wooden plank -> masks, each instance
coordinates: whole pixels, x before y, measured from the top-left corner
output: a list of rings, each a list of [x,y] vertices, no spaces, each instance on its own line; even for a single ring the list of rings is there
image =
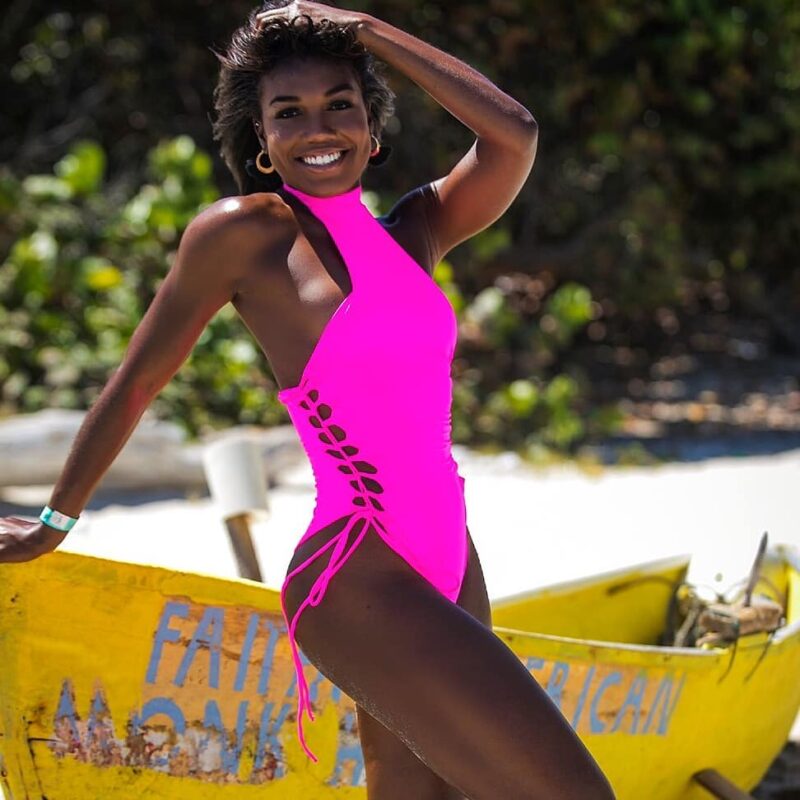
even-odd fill
[[[752,795],[742,790],[714,769],[705,769],[694,774],[693,779],[711,793],[712,795],[720,800],[755,800]]]

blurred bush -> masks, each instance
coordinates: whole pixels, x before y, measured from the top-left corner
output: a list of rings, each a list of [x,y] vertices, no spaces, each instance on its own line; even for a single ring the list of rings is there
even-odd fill
[[[213,184],[210,156],[198,150],[192,140],[184,136],[160,143],[147,156],[149,180],[130,197],[110,196],[103,183],[106,154],[95,141],[79,141],[55,165],[52,174],[31,175],[20,181],[4,171],[0,180],[5,218],[2,243],[8,254],[0,268],[0,397],[5,413],[33,411],[46,407],[87,408],[95,401],[110,375],[121,362],[131,336],[170,265],[187,222],[220,195]],[[284,417],[273,396],[274,388],[262,356],[229,303],[213,318],[184,366],[153,403],[154,413],[181,423],[191,437],[234,423],[271,424]]]
[[[435,276],[461,316],[461,339],[455,367],[454,439],[475,444],[519,446],[537,458],[555,449],[575,453],[582,444],[614,430],[620,415],[599,403],[589,367],[621,363],[606,352],[658,354],[680,346],[688,323],[700,314],[764,320],[775,353],[800,353],[800,274],[795,259],[800,227],[800,7],[792,0],[753,0],[741,5],[701,0],[657,0],[648,4],[599,0],[579,6],[527,0],[357,0],[350,3],[466,60],[531,109],[540,124],[540,149],[533,176],[501,220],[448,255]],[[58,404],[85,406],[95,396],[165,271],[185,223],[217,193],[234,194],[234,185],[219,158],[206,158],[213,146],[208,118],[217,65],[207,46],[222,47],[253,5],[237,0],[224,5],[198,0],[174,9],[148,0],[129,6],[100,6],[83,0],[55,13],[43,0],[32,0],[5,18],[0,33],[7,69],[0,71],[5,110],[0,122],[0,224],[1,382],[6,411]],[[245,418],[268,422],[278,418],[261,358],[227,306],[209,328],[191,360],[157,401],[160,412],[181,416],[192,431]],[[399,106],[384,135],[395,150],[388,167],[367,176],[385,208],[408,189],[447,173],[474,136],[415,84],[389,69]],[[218,348],[229,368],[243,371],[235,385],[218,372]]]
[[[554,290],[541,304],[527,303],[531,292],[542,291],[538,285],[531,289],[529,276],[503,276],[496,284],[481,291],[464,309],[461,320],[461,342],[471,355],[457,359],[454,391],[453,432],[455,441],[466,441],[476,447],[515,449],[534,462],[548,461],[554,452],[574,452],[581,441],[605,437],[616,430],[620,418],[613,406],[593,405],[586,375],[575,365],[567,364],[565,373],[554,369],[574,339],[593,317],[595,309],[588,288],[570,281]],[[508,382],[507,374],[522,376]]]
[[[113,206],[104,192],[105,153],[95,141],[79,141],[55,164],[52,174],[31,175],[19,182],[7,172],[2,177],[10,249],[0,271],[0,374],[5,413],[50,407],[85,408],[95,401],[106,380],[122,360],[130,338],[164,277],[185,227],[199,211],[219,197],[211,182],[211,160],[185,135],[159,144],[148,155],[150,181],[127,199],[118,196]],[[442,260],[433,276],[462,318],[466,336],[489,353],[518,353],[531,376],[504,384],[501,371],[494,376],[495,387],[484,397],[470,382],[469,369],[461,380],[454,401],[454,438],[509,447],[567,449],[588,433],[605,433],[610,418],[586,409],[580,379],[562,373],[546,381],[541,374],[593,316],[588,289],[572,282],[557,288],[544,302],[540,319],[522,309],[508,280],[482,291],[468,304],[458,288],[450,262]],[[283,418],[265,360],[229,303],[208,325],[189,359],[153,403],[155,413],[181,422],[191,437],[235,422],[269,424]]]

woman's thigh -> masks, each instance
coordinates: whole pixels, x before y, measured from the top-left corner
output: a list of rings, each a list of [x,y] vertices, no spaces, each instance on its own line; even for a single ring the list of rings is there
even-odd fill
[[[463,800],[465,795],[450,785],[428,766],[399,738],[360,706],[356,703],[359,735],[364,758],[369,800],[405,800],[412,797],[418,800]],[[469,551],[467,567],[457,604],[486,626],[491,628],[491,607],[479,558],[467,527]]]
[[[321,605],[304,609],[297,626],[297,640],[311,662],[355,701],[366,724],[366,758],[374,741],[379,767],[372,769],[378,783],[387,775],[385,795],[374,793],[375,800],[389,800],[396,784],[386,758],[398,769],[404,764],[427,788],[428,772],[418,772],[417,764],[370,722],[370,718],[387,729],[443,783],[440,787],[431,778],[428,796],[405,790],[405,797],[435,798],[439,788],[455,787],[470,800],[548,798],[605,800],[613,796],[589,753],[550,700],[514,654],[487,626],[488,598],[473,597],[466,581],[462,596],[483,605],[483,620],[470,610],[448,600],[369,529],[360,545],[331,581]],[[325,555],[291,580],[286,593],[287,612],[292,616],[324,565]],[[310,554],[297,552],[296,563]],[[323,538],[310,551],[325,543]]]
[[[356,702],[359,737],[364,758],[369,800],[405,800],[410,797],[420,800],[463,800],[464,795],[445,781],[416,755],[404,742]],[[468,528],[468,562],[457,604],[486,626],[491,628],[491,608],[482,568]],[[288,573],[308,558],[344,527],[341,520],[322,529],[299,548],[289,567]],[[298,596],[293,604],[287,590],[287,610],[291,615],[325,563],[321,555],[319,564],[305,573],[305,579],[295,587]],[[395,570],[401,565],[395,564],[388,565]]]

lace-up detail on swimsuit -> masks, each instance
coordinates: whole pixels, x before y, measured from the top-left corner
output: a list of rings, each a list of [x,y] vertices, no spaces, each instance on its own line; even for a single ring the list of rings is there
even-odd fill
[[[421,575],[452,601],[456,601],[466,566],[467,553],[463,483],[450,453],[451,364],[456,338],[456,321],[451,305],[434,281],[394,240],[362,202],[360,186],[339,195],[318,198],[284,184],[284,189],[302,201],[325,225],[350,274],[352,289],[327,323],[306,364],[299,383],[278,393],[295,425],[314,472],[317,495],[314,517],[297,546],[335,520],[346,518],[345,526],[303,563],[288,573],[280,592],[296,674],[298,690],[297,731],[304,750],[313,761],[318,761],[306,744],[302,725],[303,713],[315,720],[295,636],[299,616],[308,606],[319,606],[334,575],[342,568],[370,529]],[[330,559],[290,621],[286,612],[285,593],[291,579],[328,551]]]
[[[318,606],[322,599],[333,576],[344,564],[366,534],[370,522],[388,535],[388,531],[376,512],[383,511],[383,507],[375,496],[383,492],[383,488],[377,480],[366,476],[377,474],[377,468],[367,461],[353,459],[359,452],[358,447],[343,443],[347,433],[338,425],[326,422],[332,415],[331,407],[323,403],[316,404],[320,393],[316,390],[309,390],[298,405],[307,412],[309,424],[319,430],[318,439],[326,445],[333,445],[325,449],[326,453],[343,462],[336,467],[342,473],[356,476],[348,482],[355,492],[351,503],[361,509],[354,512],[343,529],[324,546],[289,574],[282,589],[281,596],[284,617],[287,618],[285,607],[285,594],[287,582],[332,546],[333,550],[328,564],[315,581],[305,601],[301,604],[288,628],[298,686],[298,734],[302,745],[313,761],[318,760],[306,745],[301,722],[304,711],[308,714],[310,721],[315,719],[309,700],[309,691],[295,639],[295,629],[302,609],[307,605]],[[357,536],[349,550],[345,552],[351,532],[359,522],[363,524],[356,530]]]

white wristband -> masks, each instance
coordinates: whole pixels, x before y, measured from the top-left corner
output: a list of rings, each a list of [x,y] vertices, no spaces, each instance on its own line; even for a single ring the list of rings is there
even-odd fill
[[[64,532],[70,531],[79,518],[73,518],[60,512],[54,510],[46,505],[41,513],[39,517],[40,521],[55,529]]]

